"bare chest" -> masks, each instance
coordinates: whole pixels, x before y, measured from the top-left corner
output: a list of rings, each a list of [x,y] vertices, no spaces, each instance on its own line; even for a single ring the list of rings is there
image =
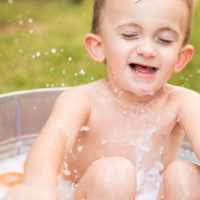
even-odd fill
[[[160,113],[155,109],[144,107],[135,107],[129,108],[125,106],[119,109],[105,108],[99,106],[94,109],[88,121],[80,132],[78,139],[77,139],[72,152],[68,157],[68,164],[72,172],[74,168],[79,172],[79,176],[81,177],[93,161],[104,157],[121,156],[125,157],[133,162],[134,165],[139,168],[143,166],[150,169],[152,165],[158,165],[159,170],[162,170],[163,166],[161,161],[165,148],[170,140],[171,134],[176,124],[176,111],[171,108],[171,112],[167,112],[167,108],[163,108]]]

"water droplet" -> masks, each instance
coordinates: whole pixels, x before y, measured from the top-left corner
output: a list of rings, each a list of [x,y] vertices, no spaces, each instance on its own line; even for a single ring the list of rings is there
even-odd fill
[[[68,61],[72,61],[72,57],[68,57]]]
[[[18,24],[21,25],[23,25],[23,20],[19,20]]]
[[[156,186],[159,187],[160,187],[160,183],[158,182],[156,182]]]
[[[38,108],[35,106],[33,106],[33,110],[36,110]]]
[[[102,140],[101,143],[103,145],[107,143],[109,141],[106,140]]]
[[[81,131],[85,131],[85,132],[89,131],[89,127],[87,126],[82,126],[80,130]]]
[[[85,73],[84,69],[82,69],[78,72],[80,73],[78,74],[85,75]]]
[[[62,72],[62,74],[66,74],[66,69],[63,69]]]
[[[52,48],[51,51],[53,54],[56,53],[57,50],[54,48]]]
[[[53,67],[48,70],[52,73],[54,72],[54,67]]]
[[[23,49],[19,49],[19,53],[23,53]]]
[[[118,91],[118,89],[116,87],[114,90],[114,93],[117,93]]]
[[[36,53],[36,57],[40,57],[41,54],[38,50]]]
[[[68,169],[68,164],[66,163],[64,163],[64,168],[63,173],[68,176],[72,174],[71,173]]]
[[[28,21],[29,23],[33,23],[33,19],[31,18],[29,18]]]
[[[30,29],[29,32],[31,34],[34,32],[33,29]]]
[[[83,146],[78,146],[77,149],[80,153],[83,149]]]
[[[125,111],[121,112],[125,115],[127,114],[127,111]]]
[[[67,170],[64,170],[63,173],[68,176],[71,175],[71,172]]]

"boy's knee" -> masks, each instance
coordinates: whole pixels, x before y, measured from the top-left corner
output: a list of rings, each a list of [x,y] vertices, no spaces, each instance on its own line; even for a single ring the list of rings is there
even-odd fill
[[[178,181],[182,179],[190,181],[194,180],[195,177],[200,177],[200,167],[197,165],[196,164],[181,160],[179,160],[170,164],[167,168],[165,172],[164,179],[172,180],[173,182],[177,180],[175,179],[178,178]]]
[[[104,181],[110,184],[111,184],[114,179],[115,184],[117,180],[120,182],[129,182],[130,179],[135,180],[133,179],[136,175],[135,176],[136,172],[134,165],[128,160],[122,157],[108,157],[110,158],[105,158],[97,160],[91,165],[91,168],[93,168],[94,175],[99,179],[104,179],[101,181]]]
[[[95,161],[88,169],[82,178],[80,182],[77,190],[75,194],[75,199],[80,199],[78,198],[86,195],[89,199],[94,199],[94,197],[99,196],[99,199],[107,199],[111,200],[126,199],[132,199],[135,197],[136,189],[136,171],[134,165],[128,160],[124,158],[120,157],[111,157],[107,158],[103,158]]]
[[[198,185],[200,185],[200,167],[192,163],[186,161],[182,161],[181,160],[173,162],[169,165],[165,171],[164,176],[163,182],[164,186],[164,194],[170,197],[166,199],[173,199],[185,197],[190,199],[193,200],[199,199],[200,193],[199,188],[198,190]],[[176,198],[173,197],[177,196],[176,197]]]
[[[135,168],[132,163],[128,160],[124,158],[120,157],[108,157],[110,158],[105,158],[97,160],[92,164],[88,170],[90,178],[91,178],[93,184],[101,190],[109,189],[109,188],[115,192],[120,191],[119,188],[123,190],[123,188],[127,190],[132,190],[137,187],[136,186],[136,172]]]

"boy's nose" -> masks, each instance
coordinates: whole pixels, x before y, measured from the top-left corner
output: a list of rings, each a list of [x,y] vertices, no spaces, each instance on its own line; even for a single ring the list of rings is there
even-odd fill
[[[157,51],[153,45],[149,43],[145,42],[145,43],[138,45],[136,51],[137,54],[146,58],[152,58],[156,56],[157,55]]]

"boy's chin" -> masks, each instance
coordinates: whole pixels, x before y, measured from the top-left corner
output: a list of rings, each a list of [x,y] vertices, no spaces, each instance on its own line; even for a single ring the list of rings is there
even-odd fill
[[[148,89],[140,88],[142,89],[137,89],[129,90],[129,92],[139,97],[145,96],[149,96],[149,95],[153,96],[156,92],[156,91]]]

